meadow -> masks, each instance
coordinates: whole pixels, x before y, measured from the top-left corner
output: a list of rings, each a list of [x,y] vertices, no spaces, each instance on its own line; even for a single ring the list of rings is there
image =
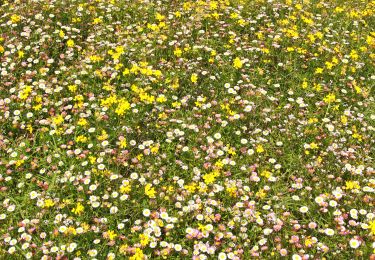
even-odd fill
[[[122,259],[138,260],[153,259],[294,259],[375,259],[375,94],[375,1],[355,0],[91,0],[0,0],[0,259],[41,259],[45,260]]]

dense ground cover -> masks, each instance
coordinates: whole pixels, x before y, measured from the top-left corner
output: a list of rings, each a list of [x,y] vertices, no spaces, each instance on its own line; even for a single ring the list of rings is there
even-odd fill
[[[374,179],[375,61],[374,1],[210,0],[200,1],[95,0],[4,1],[0,9],[0,256],[10,259],[222,259],[326,259],[373,259],[375,244]]]

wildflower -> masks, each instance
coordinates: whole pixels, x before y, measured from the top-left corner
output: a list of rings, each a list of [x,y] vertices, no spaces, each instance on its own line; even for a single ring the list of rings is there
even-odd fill
[[[59,115],[54,117],[53,116],[52,121],[53,123],[58,126],[59,125],[63,123],[64,121],[64,117],[63,119],[62,115]]]
[[[17,23],[21,20],[21,17],[19,15],[15,14],[14,14],[10,16],[11,20],[10,19],[11,22],[16,24]]]
[[[85,208],[84,207],[79,201],[76,205],[76,207],[72,209],[72,212],[77,215],[81,215],[84,211]]]
[[[355,189],[359,189],[360,187],[357,181],[346,181],[346,189],[350,190]]]
[[[241,60],[237,57],[233,60],[233,67],[237,69],[238,69],[242,68],[243,64]]]
[[[150,216],[150,212],[151,213],[149,209],[144,209],[142,214],[146,217]]]
[[[53,206],[56,204],[52,201],[54,200],[48,199],[44,201],[44,207],[48,208]]]
[[[335,94],[331,93],[329,94],[324,98],[324,102],[328,103],[332,103],[332,102],[336,101],[336,97]]]
[[[135,250],[135,254],[133,256],[129,257],[129,260],[143,260],[145,256],[144,255],[143,251],[139,248],[136,248]]]
[[[333,229],[328,228],[324,230],[325,234],[329,236],[333,236],[335,233]]]
[[[115,240],[115,239],[118,235],[113,231],[112,230],[108,230],[107,232],[107,236],[109,240]]]
[[[191,81],[192,83],[196,83],[198,79],[198,75],[195,73],[194,72],[191,76]]]
[[[74,47],[75,43],[72,39],[69,39],[67,42],[67,46],[71,48],[72,47]]]
[[[155,188],[150,185],[152,184],[147,184],[145,187],[145,194],[150,198],[155,198],[155,194],[156,194]]]
[[[205,174],[203,177],[205,183],[208,184],[212,184],[215,180],[216,176],[212,173],[207,173],[209,174]]]
[[[356,239],[351,239],[349,242],[351,248],[355,249],[359,247],[361,244],[361,242]]]
[[[371,221],[370,220],[369,225],[370,233],[371,235],[375,235],[375,219]]]
[[[142,246],[146,246],[148,244],[150,240],[148,236],[144,234],[140,234],[139,237],[140,239],[140,243]]]
[[[182,54],[182,50],[178,48],[177,47],[174,51],[174,55],[177,57],[181,57]]]
[[[120,144],[119,146],[121,146],[119,147],[123,149],[127,147],[127,142],[126,138],[122,138],[120,141],[119,145]]]
[[[263,146],[259,144],[258,146],[257,144],[256,151],[259,153],[263,153],[264,151],[264,150]]]
[[[221,260],[226,260],[227,259],[227,255],[223,252],[220,252],[218,256],[218,259]]]

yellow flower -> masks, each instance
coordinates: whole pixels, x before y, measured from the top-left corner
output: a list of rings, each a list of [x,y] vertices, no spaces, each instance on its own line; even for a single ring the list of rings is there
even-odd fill
[[[202,223],[198,223],[198,229],[202,232],[203,232],[207,230],[206,225],[200,224]]]
[[[359,56],[356,50],[352,50],[350,53],[350,57],[354,60],[358,60]]]
[[[231,13],[230,16],[231,19],[235,19],[238,18],[238,14],[236,13]]]
[[[127,142],[126,138],[122,138],[124,139],[120,140],[119,144],[120,148],[124,149],[125,148],[127,147]]]
[[[137,248],[135,250],[135,254],[133,256],[129,257],[129,260],[144,260],[145,258],[144,254],[142,250],[143,249]]]
[[[214,182],[216,178],[217,177],[221,174],[220,173],[218,169],[213,170],[211,173],[209,173],[204,175],[203,178],[206,184],[210,184]]]
[[[306,247],[310,247],[313,243],[312,239],[309,237],[308,236],[305,240],[305,245]]]
[[[314,88],[316,91],[320,91],[322,89],[322,85],[315,83],[314,84]]]
[[[159,95],[156,100],[157,102],[162,103],[166,102],[167,100],[165,96],[166,95]]]
[[[40,104],[36,104],[38,105],[33,106],[33,109],[37,111],[41,109],[42,107],[42,105]]]
[[[113,240],[118,236],[114,231],[110,230],[107,231],[107,235],[109,239],[109,240]]]
[[[228,149],[228,154],[232,155],[236,155],[236,152],[235,151],[232,147]]]
[[[297,10],[301,10],[302,9],[302,5],[300,4],[296,4],[295,7]]]
[[[176,48],[174,51],[174,55],[178,57],[181,57],[182,53],[182,50],[180,48]]]
[[[150,148],[152,154],[154,154],[158,153],[159,149],[159,146],[155,145],[157,146],[152,146],[151,149]]]
[[[211,173],[207,173],[209,174],[205,174],[203,177],[205,183],[208,184],[212,184],[214,182],[216,177]]]
[[[88,124],[87,120],[84,118],[80,118],[77,123],[79,126],[84,126]]]
[[[359,189],[360,187],[358,181],[347,181],[346,184],[346,189],[350,190],[355,189]]]
[[[69,91],[74,92],[77,90],[77,86],[75,85],[68,85],[68,87]]]
[[[236,193],[237,189],[236,186],[230,186],[232,187],[227,187],[226,190],[229,194],[230,196],[235,197],[236,197]]]
[[[140,234],[139,236],[141,245],[144,246],[146,246],[149,242],[150,240],[148,236],[144,234]]]
[[[23,58],[24,56],[24,52],[22,51],[18,51],[18,56],[19,58]]]
[[[25,161],[22,159],[21,160],[17,160],[16,163],[16,168],[20,167],[23,163],[24,164]]]
[[[256,151],[259,153],[263,153],[264,151],[264,150],[263,146],[259,144],[256,148]]]
[[[341,115],[341,120],[342,124],[346,124],[348,122],[348,118],[344,115],[342,117]]]
[[[69,226],[71,227],[68,227],[64,233],[65,234],[70,235],[68,234],[76,235],[77,234],[76,230],[73,226]]]
[[[70,211],[77,215],[81,215],[84,211],[84,206],[79,202],[78,202],[75,208],[74,208]]]
[[[128,193],[131,191],[131,186],[129,185],[122,185],[120,188],[120,192],[123,193],[127,194]]]
[[[90,61],[95,62],[97,62],[102,60],[104,59],[97,55],[92,55],[88,58],[90,58]]]
[[[101,135],[96,138],[100,141],[102,141],[108,138],[108,135],[106,131],[104,130],[102,130]]]
[[[243,64],[241,60],[237,57],[236,57],[233,62],[233,67],[237,69],[238,69],[242,68]]]
[[[32,91],[32,87],[30,86],[25,86],[25,88],[19,92],[19,98],[23,100],[27,99],[29,95]]]
[[[370,233],[371,235],[375,235],[375,219],[371,221],[370,220],[369,225]]]
[[[335,94],[332,93],[328,94],[324,99],[323,98],[324,102],[329,103],[336,101],[336,97]]]
[[[82,135],[79,136],[78,135],[75,139],[78,144],[80,142],[83,143],[87,142],[88,138]]]
[[[65,34],[63,30],[60,30],[59,32],[59,36],[60,38],[64,38]]]
[[[73,40],[71,39],[70,38],[67,42],[67,46],[69,47],[73,47],[75,44]]]
[[[308,83],[307,82],[305,78],[302,84],[302,88],[305,89],[308,87]]]
[[[368,35],[366,39],[366,43],[369,45],[375,45],[375,37],[373,37],[369,35]]]
[[[165,18],[165,16],[160,14],[161,13],[156,13],[155,18],[159,21],[163,21]]]
[[[123,71],[122,75],[123,73],[123,76],[128,75],[130,74],[130,70],[127,68]]]
[[[261,199],[266,197],[266,193],[265,190],[261,189],[256,193],[257,198],[258,197],[261,198]]]
[[[30,134],[33,132],[33,128],[32,125],[28,124],[26,128],[27,132],[28,130]]]
[[[120,116],[124,114],[125,112],[126,111],[130,109],[130,104],[127,100],[123,99],[120,99],[117,107],[115,111],[116,114],[120,115]]]
[[[191,183],[190,185],[184,185],[184,188],[190,192],[192,193],[196,190],[197,186],[195,183]]]
[[[224,164],[222,161],[223,160],[217,160],[219,161],[215,162],[215,166],[220,169],[223,168]]]
[[[244,26],[246,23],[247,22],[243,19],[239,19],[237,22],[240,26]]]
[[[52,201],[54,200],[48,199],[47,198],[44,202],[44,207],[48,208],[53,206],[56,204]]]
[[[89,160],[91,164],[94,164],[96,161],[96,157],[92,156],[89,156]]]
[[[93,20],[93,24],[97,24],[102,23],[102,19],[100,18],[96,18]]]
[[[334,10],[335,13],[340,13],[344,11],[344,8],[337,6]]]
[[[155,188],[152,187],[151,184],[147,184],[145,187],[145,194],[150,198],[155,198],[155,194],[156,194]]]
[[[179,108],[181,105],[181,103],[177,101],[176,101],[172,103],[172,106],[175,108]]]
[[[327,69],[331,70],[333,68],[334,64],[331,62],[327,62],[329,61],[325,62],[325,64],[327,68]]]
[[[105,107],[109,107],[114,104],[118,102],[117,97],[115,94],[113,94],[107,98],[101,100],[101,106]]]
[[[52,118],[52,120],[53,124],[58,125],[62,124],[64,121],[64,117],[63,119],[62,115],[59,115]]]
[[[191,76],[191,82],[196,83],[198,79],[198,75],[195,73],[194,72]]]
[[[11,16],[11,22],[14,23],[18,23],[21,19],[22,18],[18,15],[14,14]]]

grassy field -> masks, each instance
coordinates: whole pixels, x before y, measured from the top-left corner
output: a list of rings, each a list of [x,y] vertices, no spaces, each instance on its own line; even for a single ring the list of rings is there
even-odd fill
[[[17,0],[0,2],[0,259],[128,259],[132,260],[155,259],[375,259],[375,94],[375,1],[305,0],[158,0]]]

